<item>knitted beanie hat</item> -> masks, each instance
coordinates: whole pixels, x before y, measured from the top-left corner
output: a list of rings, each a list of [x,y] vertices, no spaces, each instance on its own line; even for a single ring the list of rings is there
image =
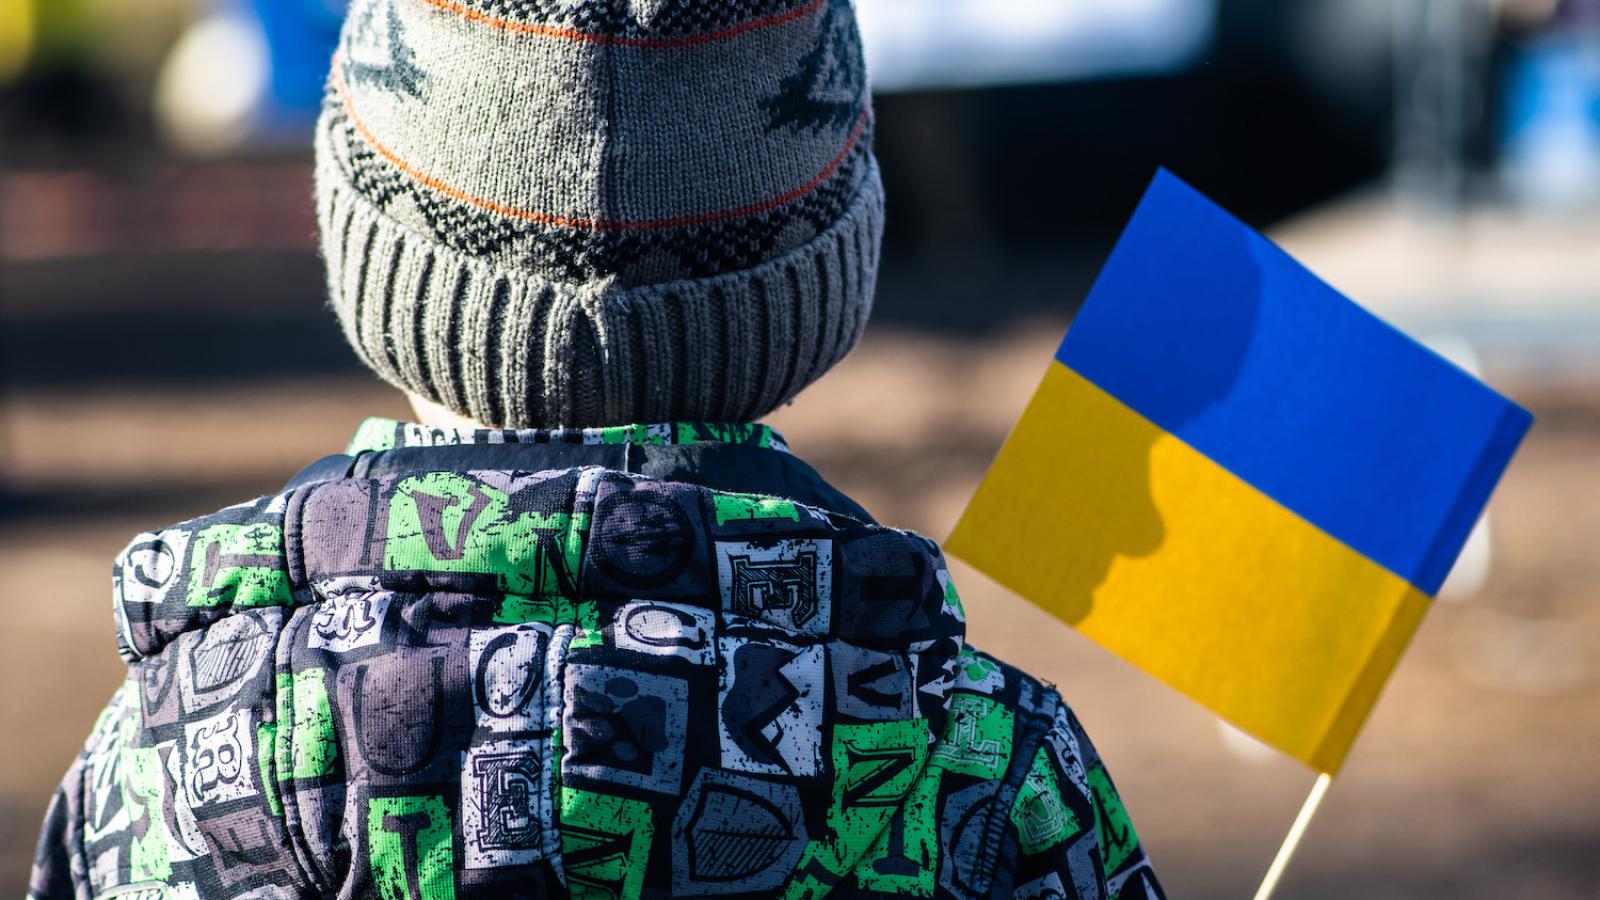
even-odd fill
[[[334,62],[316,141],[318,213],[332,300],[348,339],[366,364],[387,381],[489,425],[513,428],[602,425],[671,420],[751,421],[788,401],[854,347],[871,308],[882,227],[882,189],[870,146],[871,112],[860,42],[850,0],[353,0]]]

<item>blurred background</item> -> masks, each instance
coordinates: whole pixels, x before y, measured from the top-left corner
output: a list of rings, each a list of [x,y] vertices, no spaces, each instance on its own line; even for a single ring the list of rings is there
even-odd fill
[[[1016,417],[1155,166],[1166,166],[1278,241],[1335,286],[1512,394],[1540,420],[1333,791],[1280,895],[1287,898],[1600,898],[1600,583],[1600,1],[1578,0],[858,0],[878,92],[878,147],[890,195],[890,232],[877,313],[859,352],[774,420],[801,454],[887,521],[944,536]],[[0,616],[0,883],[19,890],[48,795],[121,675],[106,598],[108,562],[132,534],[277,489],[303,462],[339,449],[366,414],[406,415],[399,397],[363,372],[325,310],[310,201],[309,131],[343,4],[335,0],[0,0]],[[965,568],[957,571],[976,643],[1060,684],[1105,753],[1174,898],[1238,898],[1254,889],[1313,776],[1220,726],[1206,713]]]

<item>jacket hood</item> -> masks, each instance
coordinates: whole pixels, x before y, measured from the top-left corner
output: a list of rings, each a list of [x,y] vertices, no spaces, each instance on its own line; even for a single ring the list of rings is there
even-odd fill
[[[112,569],[119,651],[129,663],[158,654],[177,639],[242,611],[311,606],[350,596],[351,584],[421,596],[444,592],[478,598],[500,622],[521,617],[596,631],[618,624],[599,618],[601,607],[648,601],[668,602],[724,615],[803,645],[838,639],[882,652],[952,656],[962,645],[965,619],[936,542],[918,534],[874,524],[848,500],[848,514],[780,496],[780,492],[817,497],[815,485],[790,483],[763,494],[730,491],[598,466],[536,471],[512,468],[428,471],[428,461],[449,464],[463,460],[438,448],[420,453],[388,452],[351,468],[381,476],[325,479],[134,538]],[[495,459],[562,456],[577,447],[499,447]],[[649,454],[642,468],[662,468],[666,454]],[[614,448],[637,463],[640,448]]]
[[[738,493],[596,466],[564,469],[413,470],[322,480],[135,539],[114,567],[119,648],[140,674],[147,728],[166,719],[188,722],[209,709],[244,709],[254,725],[206,718],[206,729],[233,734],[231,756],[261,760],[259,784],[284,814],[291,848],[310,882],[330,890],[364,880],[383,838],[372,824],[381,795],[436,795],[455,812],[456,866],[489,868],[541,864],[576,884],[589,864],[573,836],[617,828],[616,820],[669,806],[678,888],[733,883],[777,888],[808,864],[819,886],[837,881],[876,840],[942,733],[963,644],[963,613],[934,542],[774,494]],[[534,834],[509,838],[489,825],[487,810],[512,774],[556,806],[521,815]],[[244,800],[195,772],[182,751],[191,804]],[[516,770],[494,770],[491,759],[518,760]],[[368,472],[398,465],[368,458]],[[553,451],[522,448],[529,462]],[[406,466],[439,454],[401,457]]]

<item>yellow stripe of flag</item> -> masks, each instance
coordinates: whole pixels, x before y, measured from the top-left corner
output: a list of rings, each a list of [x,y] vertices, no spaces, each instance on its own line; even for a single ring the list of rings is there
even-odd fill
[[[1052,362],[1038,391],[947,543],[949,550],[1144,670],[1198,700],[1246,732],[1321,771],[1337,772],[1387,677],[1429,605],[1426,595],[1281,506],[1062,365]]]

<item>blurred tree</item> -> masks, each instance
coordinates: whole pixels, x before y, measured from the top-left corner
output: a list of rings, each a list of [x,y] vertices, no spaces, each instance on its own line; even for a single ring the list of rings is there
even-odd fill
[[[109,146],[121,160],[145,146],[150,132],[146,110],[157,65],[201,0],[67,0],[0,0],[0,136],[10,165],[59,167],[104,160]]]
[[[7,4],[17,7],[19,19],[25,25],[32,25],[32,40],[27,60],[34,67],[54,67],[80,58],[90,42],[90,19],[85,0],[8,0]]]
[[[34,0],[0,0],[0,88],[16,79],[28,63],[34,38]]]

